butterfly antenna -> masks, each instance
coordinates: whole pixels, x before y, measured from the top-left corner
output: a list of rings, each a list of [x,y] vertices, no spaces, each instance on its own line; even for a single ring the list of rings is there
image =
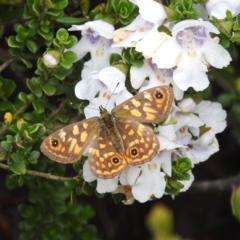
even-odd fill
[[[111,98],[119,84],[119,82],[118,82],[110,96],[110,97],[107,102],[105,106],[105,108],[106,108]]]

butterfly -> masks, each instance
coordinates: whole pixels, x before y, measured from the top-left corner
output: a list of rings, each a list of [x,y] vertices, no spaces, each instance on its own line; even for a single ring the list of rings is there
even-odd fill
[[[104,108],[100,106],[100,117],[94,117],[74,123],[58,130],[46,138],[42,143],[40,147],[42,152],[48,157],[53,160],[62,163],[73,163],[81,159],[82,155],[89,145],[88,158],[89,166],[91,171],[96,178],[110,179],[120,175],[126,168],[129,164],[134,166],[141,165],[152,160],[158,154],[160,147],[160,143],[150,127],[140,123],[158,123],[165,119],[170,113],[173,101],[173,91],[171,87],[167,86],[159,86],[141,92],[112,109],[111,113]]]

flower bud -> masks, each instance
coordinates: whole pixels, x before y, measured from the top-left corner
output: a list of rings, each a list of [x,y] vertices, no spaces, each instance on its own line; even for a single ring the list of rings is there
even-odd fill
[[[209,145],[214,141],[215,137],[215,135],[212,130],[210,130],[206,132],[199,138],[203,144]]]
[[[16,125],[17,123],[17,129],[20,130],[21,126],[22,123],[25,122],[23,118],[19,118],[21,119],[18,119]]]
[[[193,112],[196,106],[196,104],[192,98],[186,98],[184,99],[178,103],[178,107],[183,111],[181,112]]]
[[[60,53],[58,51],[54,50],[50,50],[46,52],[45,53],[43,57],[43,61],[46,66],[50,68],[54,68],[58,65],[60,58]]]
[[[4,122],[10,124],[12,122],[13,118],[12,114],[10,112],[6,112],[4,116]]]

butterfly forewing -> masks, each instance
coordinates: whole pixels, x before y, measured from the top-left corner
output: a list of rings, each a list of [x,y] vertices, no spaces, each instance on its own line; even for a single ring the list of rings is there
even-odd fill
[[[97,133],[97,131],[100,125],[99,119],[98,117],[94,117],[87,120],[84,120],[67,126],[55,132],[45,139],[42,143],[40,147],[42,152],[49,158],[58,162],[65,163],[72,163],[80,159],[84,151],[89,144],[92,139]]]
[[[159,142],[157,138],[150,127],[146,126],[134,121],[120,121],[122,120],[118,121],[118,129],[121,136],[124,142],[125,148],[124,158],[125,158],[128,164],[135,165],[139,165],[152,160],[157,154],[160,148],[160,146]]]
[[[94,175],[98,178],[108,179],[120,175],[122,171],[123,172],[127,165],[127,163],[124,159],[122,154],[117,151],[108,133],[105,129],[106,128],[102,128],[98,130],[98,134],[94,137],[90,144],[88,159],[90,168],[93,174]]]
[[[144,123],[156,123],[160,122],[165,119],[168,115],[171,109],[173,100],[173,91],[171,87],[167,86],[162,86],[158,87],[155,87],[144,91],[139,93],[121,104],[117,106],[112,110],[112,114],[118,119],[127,119]]]

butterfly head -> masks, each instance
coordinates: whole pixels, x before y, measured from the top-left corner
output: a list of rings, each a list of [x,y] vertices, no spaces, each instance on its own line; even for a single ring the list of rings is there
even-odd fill
[[[106,110],[108,109],[106,109],[101,106],[99,106],[100,114],[101,118],[107,118],[108,114],[109,115],[111,114]]]

